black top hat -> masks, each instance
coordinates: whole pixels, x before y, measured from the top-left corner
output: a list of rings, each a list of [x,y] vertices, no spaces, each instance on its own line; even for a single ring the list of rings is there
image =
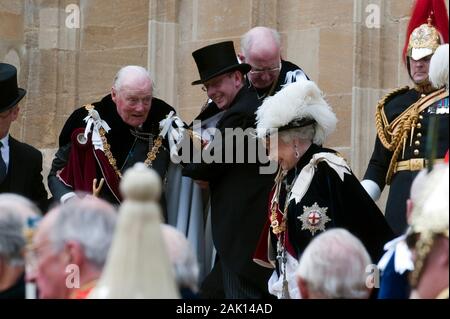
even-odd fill
[[[217,76],[236,70],[238,70],[245,74],[250,71],[251,67],[249,64],[243,63],[240,64],[236,56],[233,43],[232,41],[225,41],[204,47],[193,52],[192,55],[197,65],[200,77],[200,80],[192,82],[192,85],[201,84]]]
[[[18,88],[17,79],[17,69],[12,65],[4,63],[0,63],[0,113],[8,110],[18,104],[21,99],[26,95],[26,89]]]

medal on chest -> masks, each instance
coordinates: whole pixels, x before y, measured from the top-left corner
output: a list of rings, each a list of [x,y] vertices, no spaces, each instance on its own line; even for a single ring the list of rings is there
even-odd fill
[[[311,207],[303,206],[303,214],[297,217],[302,223],[302,230],[309,230],[313,236],[318,231],[325,231],[325,224],[331,220],[326,214],[328,207],[319,207],[316,201]]]

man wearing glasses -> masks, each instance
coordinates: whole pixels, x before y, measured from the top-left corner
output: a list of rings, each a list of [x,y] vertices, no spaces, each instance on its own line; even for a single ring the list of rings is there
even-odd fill
[[[247,75],[248,82],[256,89],[259,99],[263,99],[268,96],[270,96],[281,90],[283,86],[301,79],[309,79],[302,69],[290,62],[281,59],[281,52],[280,35],[276,30],[265,27],[254,27],[242,37],[241,44],[241,48],[242,52],[238,55],[241,61],[251,65],[251,69]]]
[[[206,280],[219,290],[222,281],[226,299],[245,298],[259,298],[268,297],[267,283],[270,273],[253,263],[253,252],[264,224],[267,207],[267,199],[273,179],[273,175],[259,173],[260,164],[247,161],[240,163],[221,163],[213,162],[209,164],[205,162],[187,164],[183,170],[183,175],[193,179],[202,186],[209,187],[210,192],[212,236],[219,260]],[[246,129],[255,127],[255,112],[260,103],[253,89],[246,86],[244,76],[250,69],[250,65],[238,62],[232,40],[210,45],[197,50],[192,53],[201,78],[191,84],[196,85],[203,85],[208,97],[211,101],[196,119],[204,121],[222,113],[215,125],[216,129],[212,140],[221,154],[236,154],[240,149],[238,141],[228,148],[226,142],[222,144],[218,141],[220,132],[223,141],[230,138],[226,129]],[[206,291],[203,285],[202,297],[210,297]],[[244,144],[243,150],[249,149],[248,145]]]

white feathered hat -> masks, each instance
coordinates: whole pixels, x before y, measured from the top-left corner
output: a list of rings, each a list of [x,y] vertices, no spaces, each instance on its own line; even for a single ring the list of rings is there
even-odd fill
[[[322,145],[327,137],[335,130],[337,122],[336,115],[324,99],[318,87],[314,82],[307,80],[300,80],[285,87],[273,96],[266,99],[256,112],[257,118],[257,137],[262,138],[277,131],[281,131],[293,128],[297,128],[310,125],[314,125],[316,131],[312,142],[318,145]]]
[[[445,44],[438,47],[432,57],[430,62],[429,75],[431,82],[435,88],[441,88],[445,86],[448,91],[449,87],[449,44]]]

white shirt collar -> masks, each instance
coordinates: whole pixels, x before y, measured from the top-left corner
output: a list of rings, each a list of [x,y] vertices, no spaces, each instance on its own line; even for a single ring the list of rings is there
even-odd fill
[[[8,148],[9,148],[9,132],[4,138],[0,139],[1,143],[2,143],[3,147]]]

